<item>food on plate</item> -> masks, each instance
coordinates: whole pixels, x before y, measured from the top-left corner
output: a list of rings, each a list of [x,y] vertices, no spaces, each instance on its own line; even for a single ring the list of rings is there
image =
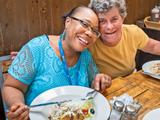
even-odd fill
[[[150,67],[149,66],[149,71],[153,73],[153,74],[157,74],[160,75],[160,63],[153,63],[149,65]]]
[[[93,116],[94,118],[95,111],[91,102],[92,101],[86,100],[83,100],[79,101],[75,101],[63,103],[62,102],[61,106],[55,105],[54,104],[51,108],[51,110],[49,114],[49,120],[92,120]]]

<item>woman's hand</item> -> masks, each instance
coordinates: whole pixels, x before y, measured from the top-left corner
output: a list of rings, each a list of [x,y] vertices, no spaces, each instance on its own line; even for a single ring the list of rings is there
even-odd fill
[[[91,87],[92,86],[94,86],[95,91],[96,90],[101,92],[99,93],[102,93],[108,88],[111,86],[111,77],[110,77],[106,75],[101,73],[102,74],[96,74],[93,79]]]
[[[19,52],[12,52],[9,54],[14,55],[12,58],[12,62],[16,56],[18,53]]]
[[[10,112],[7,113],[6,116],[8,119],[9,120],[30,120],[29,117],[29,110],[27,109],[28,107],[22,103],[17,103],[13,104],[10,108]]]

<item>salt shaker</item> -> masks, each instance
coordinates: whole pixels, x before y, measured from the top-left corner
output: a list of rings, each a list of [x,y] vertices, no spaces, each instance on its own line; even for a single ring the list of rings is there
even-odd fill
[[[114,104],[114,105],[111,111],[110,115],[109,120],[120,120],[120,118],[122,114],[124,106],[123,102],[119,101],[115,101]]]
[[[122,115],[121,120],[137,120],[136,112],[137,112],[135,107],[131,105],[127,105],[125,108],[125,110],[123,114]]]

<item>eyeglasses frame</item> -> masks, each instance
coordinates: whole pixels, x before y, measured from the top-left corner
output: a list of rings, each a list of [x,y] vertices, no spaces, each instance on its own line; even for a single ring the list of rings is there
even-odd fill
[[[70,16],[69,17],[73,19],[81,22],[82,25],[82,22],[86,23],[88,25],[94,35],[95,35],[93,32],[93,31],[97,31],[98,35],[98,37],[96,34],[97,38],[101,36],[101,33],[97,30],[94,29],[86,22],[77,18]],[[84,27],[83,24],[82,26]]]

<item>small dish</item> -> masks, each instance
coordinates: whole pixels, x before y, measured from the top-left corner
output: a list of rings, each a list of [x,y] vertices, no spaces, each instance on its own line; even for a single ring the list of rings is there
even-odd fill
[[[144,116],[142,120],[160,120],[160,108],[156,108],[158,109],[155,109],[151,111]]]

